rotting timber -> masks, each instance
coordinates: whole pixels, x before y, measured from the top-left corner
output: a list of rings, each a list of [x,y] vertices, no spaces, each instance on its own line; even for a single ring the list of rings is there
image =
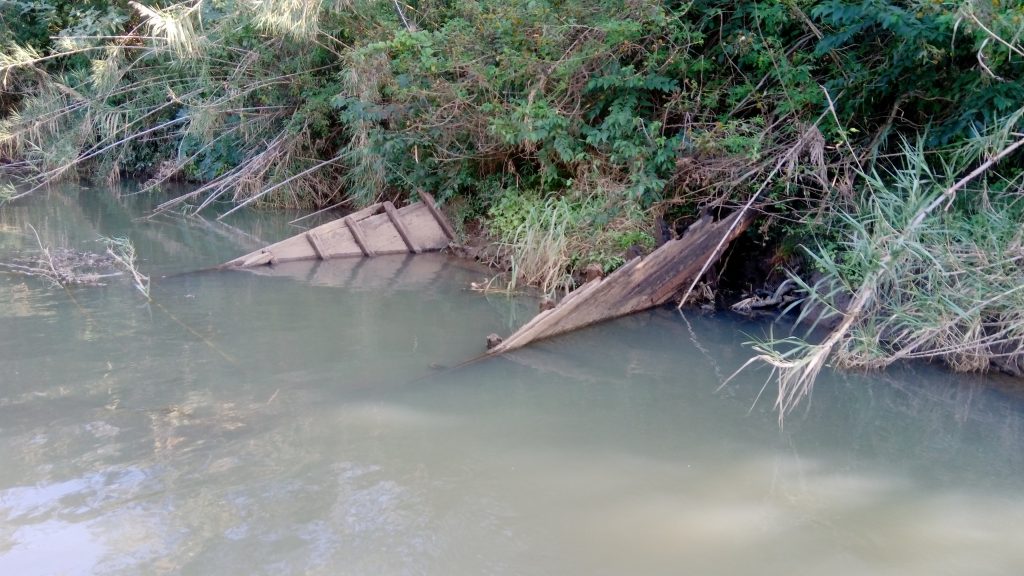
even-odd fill
[[[692,225],[681,238],[669,241],[647,256],[636,257],[607,277],[592,280],[568,294],[557,306],[543,311],[498,345],[488,350],[489,354],[500,354],[520,348],[535,341],[572,331],[600,322],[666,304],[703,272],[706,263],[717,260],[729,243],[745,231],[755,217],[751,212],[738,211],[716,222],[704,218]]]
[[[220,268],[244,268],[303,260],[324,260],[349,257],[370,257],[393,254],[414,254],[442,250],[454,239],[453,229],[435,204],[433,197],[425,192],[420,192],[421,201],[397,209],[391,202],[376,203],[366,208],[224,263]]]

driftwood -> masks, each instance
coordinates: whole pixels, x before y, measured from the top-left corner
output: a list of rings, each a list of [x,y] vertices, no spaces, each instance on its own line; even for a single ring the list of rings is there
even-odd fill
[[[733,304],[730,308],[734,311],[742,313],[748,313],[754,310],[777,307],[782,304],[788,304],[796,299],[787,295],[795,289],[793,281],[787,278],[779,285],[771,296],[767,297],[763,297],[756,295],[747,298]]]
[[[666,243],[649,255],[635,258],[607,277],[594,279],[569,294],[555,307],[541,312],[529,322],[499,344],[489,350],[488,354],[498,354],[514,350],[535,341],[579,329],[592,324],[662,305],[668,302],[699,274],[706,262],[719,258],[727,245],[746,230],[755,216],[749,212],[736,212],[720,221],[700,220],[688,229],[683,237]]]
[[[434,199],[427,193],[419,192],[423,200],[397,209],[391,202],[379,203],[224,263],[220,268],[245,268],[303,260],[323,260],[351,257],[375,257],[380,255],[428,252],[442,250],[455,237],[452,228],[434,204]]]

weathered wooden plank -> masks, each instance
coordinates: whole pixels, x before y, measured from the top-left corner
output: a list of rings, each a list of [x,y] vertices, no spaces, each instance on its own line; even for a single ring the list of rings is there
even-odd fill
[[[348,221],[360,222],[380,212],[382,208],[382,203],[376,203],[368,207],[350,214],[343,218],[333,221],[334,226],[326,232],[318,234],[329,258],[361,257],[365,255],[363,251],[352,236]],[[346,222],[346,218],[351,219]]]
[[[326,235],[318,236],[325,251],[329,259],[355,257],[364,257],[364,254],[354,239],[348,226],[343,226],[332,231]]]
[[[280,263],[306,259],[317,259],[317,255],[304,234],[300,234],[285,239],[266,247],[234,259],[222,265],[221,268],[254,266],[262,264],[244,264],[267,249],[275,254],[275,262]],[[347,228],[342,218],[318,226],[308,231],[316,234],[332,258],[341,255],[349,255],[343,250],[335,250],[331,241],[337,232]],[[357,221],[362,220],[373,215],[381,210],[382,204],[378,203],[348,215]]]
[[[606,278],[594,280],[573,292],[554,308],[541,313],[498,346],[488,351],[491,354],[503,353],[526,345],[531,342],[565,333],[599,322],[657,306],[666,303],[698,274],[707,260],[720,258],[719,244],[723,248],[743,232],[753,219],[753,215],[738,212],[718,222],[696,225],[682,238],[668,242],[647,257],[634,259]]]
[[[307,240],[317,256],[321,260],[325,260],[329,258],[329,254],[321,244],[319,238],[313,231],[310,231],[305,234]]]
[[[423,251],[430,251],[443,249],[449,244],[450,239],[431,214],[425,202],[421,203],[418,202],[398,209],[398,213],[412,241]]]
[[[246,267],[266,264],[270,262],[254,260],[254,258],[260,254],[268,251],[275,254],[277,261],[288,261],[310,257],[315,257],[306,239],[300,236],[287,239],[258,250],[227,263],[225,266],[233,266],[237,265]]]
[[[379,255],[392,254],[407,254],[409,249],[398,233],[397,229],[392,225],[390,219],[386,213],[380,213],[361,222],[362,229],[371,249]]]
[[[531,322],[493,350],[518,348],[532,341],[545,338],[554,335],[560,326],[573,324],[575,315],[580,306],[586,304],[591,295],[601,289],[605,279],[599,278],[586,284],[564,300],[556,307],[538,314],[536,322]]]
[[[434,197],[430,194],[420,189],[419,194],[422,199],[424,204],[430,212],[449,240],[455,240],[456,236],[454,231],[447,219],[441,212],[437,206]]]
[[[490,352],[511,350],[525,345],[532,341],[548,337],[552,327],[556,327],[566,322],[577,309],[579,305],[586,302],[588,297],[600,288],[605,279],[599,278],[584,285],[565,298],[559,305],[554,308],[540,312],[537,316],[517,331],[497,347],[491,349]]]
[[[353,239],[365,257],[375,257],[376,253],[370,248],[359,222],[347,216],[344,220]]]
[[[391,223],[395,228],[410,252],[418,254],[422,251],[416,243],[412,239],[410,234],[398,213],[395,207],[389,200],[384,203],[384,209]]]
[[[248,257],[241,266],[258,266],[272,263],[275,259],[273,253],[265,249],[261,251],[248,256]]]

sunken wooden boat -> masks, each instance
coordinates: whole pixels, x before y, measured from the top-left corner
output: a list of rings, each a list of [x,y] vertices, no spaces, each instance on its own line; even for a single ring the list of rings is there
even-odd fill
[[[555,307],[541,312],[516,332],[489,350],[489,354],[499,354],[515,350],[536,341],[579,329],[600,322],[662,305],[676,297],[683,286],[695,280],[706,270],[707,264],[719,258],[727,245],[750,226],[754,215],[740,210],[714,223],[709,216],[692,225],[683,237],[666,243],[649,255],[635,258],[607,277],[590,281],[569,294]],[[302,261],[321,261],[342,258],[372,258],[383,255],[404,254],[412,255],[442,250],[455,238],[454,232],[431,195],[420,191],[422,200],[397,209],[391,202],[382,202],[229,261],[219,268],[248,268]],[[315,278],[327,284],[351,286],[361,266],[337,268],[315,265],[311,268],[275,267],[262,269],[271,274],[298,277],[316,284]],[[404,269],[412,259],[407,258],[395,263]]]
[[[307,260],[287,262],[270,266],[260,266],[243,269],[248,273],[259,277],[295,281],[311,287],[339,288],[349,292],[371,292],[382,295],[403,292],[414,292],[429,293],[453,275],[465,274],[465,270],[473,268],[469,265],[436,252],[425,252],[420,254],[403,254],[365,258],[341,258],[326,260]]]
[[[220,268],[247,268],[303,260],[326,260],[338,258],[364,257],[371,258],[380,255],[403,254],[416,254],[442,250],[455,238],[455,233],[429,193],[420,192],[421,201],[397,208],[389,201],[376,204],[224,263]]]
[[[594,279],[571,292],[554,307],[541,312],[517,331],[489,350],[489,354],[500,354],[520,348],[538,340],[549,338],[604,321],[663,305],[674,299],[687,286],[706,270],[708,264],[718,259],[730,242],[744,232],[753,220],[753,213],[740,211],[714,223],[709,216],[692,225],[681,238],[669,241],[647,256],[634,258],[607,277]]]

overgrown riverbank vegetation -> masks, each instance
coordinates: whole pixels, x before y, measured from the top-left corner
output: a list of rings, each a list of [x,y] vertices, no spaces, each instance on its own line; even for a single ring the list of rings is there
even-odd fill
[[[461,231],[480,225],[500,242],[516,276],[550,291],[571,287],[574,274],[589,264],[612,270],[634,245],[648,250],[667,229],[677,233],[700,214],[750,206],[762,216],[742,245],[758,248],[760,282],[795,275],[814,309],[842,319],[820,345],[785,339],[756,347],[780,373],[779,407],[786,411],[805,394],[822,364],[875,368],[908,358],[940,359],[957,370],[1020,369],[1024,363],[1024,203],[1021,184],[1024,101],[1024,5],[1017,1],[865,0],[722,1],[592,0],[193,0],[182,2],[102,0],[0,0],[3,46],[0,151],[25,184],[5,192],[8,199],[31,193],[56,178],[143,178],[152,190],[173,179],[199,182],[196,191],[167,201],[160,209],[199,211],[218,201],[318,208],[344,203],[353,207],[428,190],[446,205]]]

